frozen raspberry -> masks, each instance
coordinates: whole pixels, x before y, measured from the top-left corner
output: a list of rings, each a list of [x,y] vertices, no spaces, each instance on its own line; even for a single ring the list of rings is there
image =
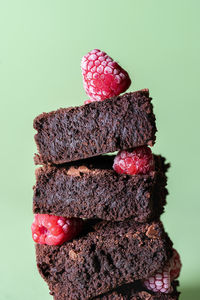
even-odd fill
[[[34,220],[31,227],[33,240],[37,243],[41,244],[54,245],[60,245],[66,241],[69,240],[73,239],[75,236],[79,234],[83,226],[83,222],[82,219],[60,217],[46,214],[36,214],[34,218]]]
[[[166,266],[162,269],[164,270],[158,270],[156,274],[150,277],[146,280],[144,282],[144,286],[145,284],[146,288],[155,292],[157,292],[159,291],[163,293],[170,293],[171,291],[171,282],[170,277],[169,266],[167,263]]]
[[[171,266],[170,275],[172,280],[176,279],[179,276],[182,264],[181,263],[180,257],[178,253],[174,248],[173,251],[173,256],[171,260]]]
[[[144,279],[144,284],[146,288],[155,292],[169,293],[173,291],[172,290],[171,282],[179,276],[181,268],[181,263],[179,255],[175,249],[173,249],[173,255],[171,259],[167,262],[163,269],[164,270],[158,270],[156,274],[152,276],[145,280]]]
[[[123,150],[118,153],[114,160],[113,168],[117,173],[122,174],[134,175],[137,174],[146,174],[153,170],[154,170],[154,161],[152,153],[150,148],[146,146],[143,146],[135,148],[131,152]]]
[[[128,73],[122,68],[110,57],[104,52],[97,49],[90,52],[82,58],[81,65],[82,72],[83,78],[83,82],[84,88],[88,96],[93,100],[97,101],[101,101],[108,98],[119,95],[120,94],[128,89],[131,83]]]

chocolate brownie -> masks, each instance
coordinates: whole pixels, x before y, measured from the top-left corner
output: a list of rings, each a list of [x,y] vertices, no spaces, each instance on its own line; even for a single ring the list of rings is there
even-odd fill
[[[167,189],[165,188],[166,184],[166,177],[165,173],[168,167],[163,157],[154,155],[155,165],[155,171],[147,175],[127,175],[117,174],[112,168],[114,157],[107,155],[76,162],[77,163],[63,165],[62,167],[46,166],[37,169],[36,176],[36,185],[34,186],[33,209],[34,213],[39,213],[50,214],[69,217],[92,218],[97,218],[105,220],[122,220],[131,217],[140,222],[144,222],[160,215],[166,202]]]
[[[48,284],[52,295],[56,296],[58,300],[71,299],[90,299],[114,289],[118,286],[148,277],[164,266],[167,260],[171,258],[172,254],[172,244],[164,230],[160,221],[143,224],[136,223],[131,219],[121,222],[103,221],[94,225],[92,230],[88,234],[84,234],[71,242],[67,242],[60,246],[36,245],[36,249],[37,265],[40,273]]]
[[[34,127],[37,131],[35,138],[39,154],[36,156],[35,163],[50,163],[59,164],[67,162],[74,161],[91,157],[106,153],[113,152],[122,149],[128,149],[143,145],[153,145],[155,141],[155,134],[156,130],[155,121],[151,101],[148,90],[142,90],[135,92],[129,93],[109,99],[103,101],[90,103],[79,107],[61,109],[48,113],[44,113],[35,118],[34,123]]]
[[[179,294],[181,294],[177,291],[177,287],[178,283],[177,281],[172,282],[173,290],[170,294],[166,294],[158,292],[156,293],[146,290],[143,285],[141,281],[136,281],[136,282],[123,285],[119,287],[114,290],[102,295],[92,298],[95,300],[159,300],[175,300],[179,298]],[[56,296],[54,300],[59,300]]]

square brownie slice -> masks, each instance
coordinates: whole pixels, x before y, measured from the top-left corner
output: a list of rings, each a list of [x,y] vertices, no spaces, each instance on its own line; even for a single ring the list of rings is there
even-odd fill
[[[37,265],[40,273],[48,284],[51,294],[57,299],[81,300],[90,299],[108,292],[116,288],[121,285],[133,282],[137,280],[147,278],[165,265],[165,264],[172,256],[172,244],[164,230],[160,221],[143,224],[138,224],[131,220],[127,220],[122,222],[103,221],[94,225],[89,233],[84,234],[71,242],[66,242],[60,246],[36,245],[36,251]]]
[[[153,145],[155,141],[155,133],[156,131],[155,118],[148,90],[146,89],[140,91],[129,93],[109,99],[103,101],[90,103],[79,107],[65,108],[48,113],[44,113],[35,118],[34,123],[34,127],[37,131],[35,138],[39,154],[35,158],[35,163],[51,163],[58,164],[87,158],[124,149],[128,149],[139,146],[146,145]]]
[[[116,221],[124,220],[130,217],[139,222],[144,222],[153,218],[158,218],[163,211],[166,200],[167,191],[166,186],[166,172],[169,165],[165,163],[165,159],[160,156],[154,155],[155,166],[155,170],[146,175],[125,175],[116,173],[112,168],[114,157],[106,155],[98,157],[63,165],[58,167],[54,166],[44,166],[36,170],[36,185],[34,186],[33,207],[34,213],[59,215],[59,216],[85,218],[90,219],[117,220]]]

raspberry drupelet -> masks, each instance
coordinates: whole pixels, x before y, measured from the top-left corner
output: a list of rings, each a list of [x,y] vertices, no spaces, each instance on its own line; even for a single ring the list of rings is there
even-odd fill
[[[82,219],[74,218],[68,218],[51,215],[45,214],[36,214],[34,218],[34,220],[31,227],[33,240],[37,243],[41,244],[54,245],[60,245],[67,241],[72,239],[80,233],[83,227],[83,221]]]
[[[87,94],[90,98],[90,100],[86,100],[86,104],[95,101],[99,101],[116,96],[126,91],[129,87],[131,83],[130,77],[126,71],[116,62],[104,52],[98,49],[94,49],[82,58],[81,65],[82,72],[83,78],[83,82],[84,88]]]

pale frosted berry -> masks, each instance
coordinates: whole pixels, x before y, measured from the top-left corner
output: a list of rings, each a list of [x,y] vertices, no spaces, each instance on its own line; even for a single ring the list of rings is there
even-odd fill
[[[156,272],[156,274],[144,280],[144,284],[146,287],[148,289],[155,292],[169,293],[173,291],[172,290],[171,282],[179,276],[181,268],[181,264],[180,257],[176,250],[174,248],[173,250],[173,254],[172,258],[168,261],[162,270],[161,269]]]
[[[84,88],[87,94],[92,100],[99,101],[118,95],[127,90],[131,83],[128,73],[121,67],[110,57],[104,52],[98,49],[94,49],[83,57],[81,62],[81,66],[83,78],[83,82]]]
[[[131,151],[127,151],[123,150],[118,153],[114,160],[113,168],[117,173],[122,174],[134,175],[137,174],[146,174],[153,170],[154,170],[154,161],[152,153],[150,148],[146,146],[142,146],[140,147],[135,148]]]
[[[31,227],[33,240],[37,243],[41,244],[54,245],[60,245],[66,241],[73,239],[75,236],[79,234],[82,229],[83,225],[83,221],[82,219],[72,218],[68,218],[51,215],[45,214],[36,214],[34,218],[34,220]]]
[[[158,270],[156,274],[150,277],[144,281],[144,285],[148,288],[147,289],[151,290],[155,292],[170,293],[171,289],[171,284],[170,277],[169,266],[167,263],[166,266],[162,269],[164,270]]]

